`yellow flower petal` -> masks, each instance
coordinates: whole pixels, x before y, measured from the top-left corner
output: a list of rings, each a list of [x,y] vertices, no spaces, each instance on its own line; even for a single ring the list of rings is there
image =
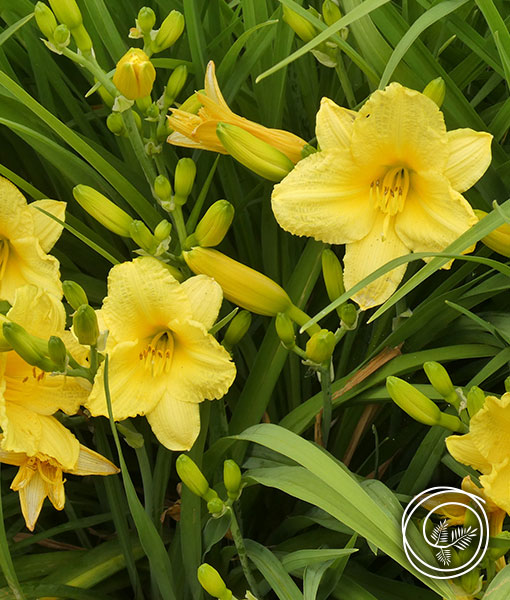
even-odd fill
[[[6,316],[12,321],[22,326],[32,335],[45,339],[49,338],[52,335],[60,335],[64,330],[66,319],[65,309],[61,301],[54,295],[32,285],[26,285],[16,289],[12,307],[8,312]]]
[[[207,120],[202,123],[193,130],[192,135],[192,139],[200,143],[200,147],[207,150],[225,154],[229,154],[222,145],[217,136],[216,131],[218,121]]]
[[[5,178],[0,176],[0,238],[13,239],[32,236],[34,232],[34,227],[31,213],[28,209],[26,199],[16,186]]]
[[[321,101],[321,105],[316,118],[316,133],[318,142],[321,150],[331,149],[339,147],[344,148],[349,148],[353,129],[354,120],[357,114],[356,112],[339,106],[334,102],[328,98],[323,97]]]
[[[154,410],[147,414],[147,419],[155,435],[161,443],[168,449],[178,451],[183,451],[190,450],[200,431],[200,413],[198,404],[179,400],[174,398],[171,389],[165,395],[161,402],[156,406]]]
[[[385,228],[385,215],[381,212],[377,217],[372,228],[368,235],[359,241],[347,245],[344,261],[344,282],[347,290],[380,267],[395,258],[409,253],[407,248],[395,233],[393,219],[390,218]],[[370,308],[382,304],[395,291],[403,277],[406,269],[405,264],[383,275],[354,295],[352,299],[359,304],[362,310],[366,310]]]
[[[482,176],[490,165],[491,159],[491,145],[493,136],[486,132],[478,132],[468,128],[455,130],[447,132],[449,156],[444,174],[450,181],[451,186],[457,191],[461,193],[472,187]]]
[[[205,275],[198,275],[190,278],[180,285],[185,291],[190,301],[192,312],[192,318],[201,323],[209,330],[214,324],[217,318],[223,299],[223,293],[219,284],[213,279]]]
[[[131,341],[152,336],[165,328],[170,320],[176,318],[186,319],[192,316],[190,303],[186,294],[179,284],[161,262],[151,257],[143,257],[113,267],[108,277],[108,296],[105,298],[101,312],[106,326],[117,341]]]
[[[0,462],[3,463],[15,466],[20,466],[26,462],[27,458],[26,454],[22,452],[11,452],[5,451],[0,449]]]
[[[30,531],[33,531],[39,515],[41,511],[44,500],[47,495],[46,486],[46,482],[43,480],[38,471],[36,471],[28,483],[23,488],[19,489],[19,495],[22,513],[27,527]]]
[[[402,166],[415,171],[443,171],[449,154],[446,130],[442,113],[433,101],[419,92],[404,87],[397,83],[392,83],[386,89],[374,92],[360,110],[353,126],[351,152],[356,163],[363,168],[371,168],[375,165],[394,166]]]
[[[469,465],[483,473],[489,473],[492,469],[491,464],[480,452],[475,442],[475,436],[471,433],[469,433],[461,436],[457,435],[446,437],[446,445],[448,450],[455,460],[464,464]]]
[[[207,96],[213,100],[218,104],[231,112],[222,94],[217,81],[215,73],[215,65],[213,61],[209,61],[207,65],[205,77],[205,91]]]
[[[38,210],[40,208],[53,215],[61,221],[65,220],[66,203],[59,201],[46,199],[33,202],[27,206],[32,214],[34,222],[34,235],[39,241],[41,247],[45,252],[49,252],[59,238],[63,230],[63,226],[50,217]]]
[[[201,143],[190,138],[176,131],[175,131],[169,135],[167,139],[167,142],[177,146],[184,147],[202,149],[206,149]],[[222,152],[225,153],[225,151]]]
[[[470,433],[477,448],[481,454],[493,465],[503,462],[508,456],[508,442],[510,434],[510,394],[504,394],[501,399],[493,396],[488,396],[485,400],[484,406],[475,414],[470,423]]]
[[[120,470],[114,464],[104,457],[96,452],[80,444],[78,459],[76,464],[72,469],[68,469],[67,472],[76,475],[86,476],[89,475],[100,475],[104,476],[118,473]]]
[[[411,175],[411,185],[403,211],[396,216],[395,229],[397,234],[407,247],[416,252],[428,251],[438,252],[443,250],[474,224],[478,222],[477,218],[468,202],[458,193],[453,190],[446,178],[438,174],[429,172],[419,174],[415,173]]]
[[[362,239],[371,231],[376,215],[376,210],[369,198],[371,176],[358,170],[353,163],[348,151],[339,149],[325,151],[311,155],[297,164],[295,168],[274,188],[272,196],[272,207],[276,218],[281,227],[296,235],[306,235],[325,242],[334,244],[349,243]]]
[[[64,508],[65,502],[65,497],[64,482],[61,469],[47,463],[40,463],[39,468],[48,481],[46,481],[46,489],[48,497],[55,509],[60,511]],[[50,480],[54,483],[49,483]]]
[[[480,478],[480,482],[483,486],[487,497],[496,505],[510,514],[510,459],[506,458],[500,463],[495,465],[492,471],[488,475],[484,475]]]

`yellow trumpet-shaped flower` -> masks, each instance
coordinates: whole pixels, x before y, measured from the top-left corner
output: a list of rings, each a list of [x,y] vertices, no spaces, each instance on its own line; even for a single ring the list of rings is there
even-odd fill
[[[154,433],[161,443],[171,450],[187,450],[191,448],[200,430],[199,403],[206,399],[220,398],[225,394],[234,380],[236,371],[229,354],[208,331],[216,320],[222,300],[222,288],[212,279],[203,275],[193,277],[180,284],[162,263],[151,257],[143,257],[113,267],[108,277],[108,294],[100,311],[102,321],[109,332],[107,351],[110,357],[109,381],[114,419],[121,420],[138,415],[146,415]],[[108,415],[103,378],[103,367],[100,367],[90,396],[86,405],[92,415]]]
[[[492,135],[467,129],[459,129],[447,132],[442,114],[436,104],[422,93],[392,83],[385,89],[374,92],[358,113],[337,106],[331,99],[323,98],[317,117],[316,132],[321,151],[302,160],[273,191],[272,206],[276,219],[283,228],[297,235],[305,235],[332,244],[346,244],[344,279],[347,290],[389,261],[412,251],[436,252],[444,249],[477,221],[472,208],[461,194],[477,182],[490,165]],[[381,304],[395,291],[407,268],[403,265],[382,276],[353,297],[363,310]]]
[[[65,497],[63,473],[85,476],[90,475],[110,475],[119,472],[118,468],[106,458],[84,446],[53,417],[47,417],[44,429],[46,437],[51,440],[48,445],[49,454],[39,452],[35,455],[28,454],[23,452],[10,452],[0,449],[0,462],[20,467],[18,472],[11,484],[11,489],[19,492],[20,504],[27,528],[33,531],[44,501],[47,496],[56,510],[63,510],[65,503]],[[63,465],[53,454],[51,446],[61,446],[66,448],[69,452]]]
[[[134,100],[146,97],[151,93],[156,75],[155,69],[149,58],[145,52],[138,48],[130,48],[117,64],[115,72],[113,76],[113,82],[119,91],[128,99]]]
[[[239,116],[232,112],[223,97],[216,78],[214,61],[210,61],[207,66],[205,78],[205,93],[197,92],[197,97],[202,105],[197,115],[178,109],[171,109],[172,113],[168,120],[174,131],[168,138],[168,142],[174,145],[193,148],[199,148],[221,153],[228,154],[219,139],[216,132],[217,125],[221,122],[237,126],[281,151],[294,163],[301,161],[301,152],[306,142],[292,133],[282,130],[268,128]]]
[[[47,254],[59,238],[62,231],[62,226],[39,210],[41,208],[61,220],[65,219],[65,203],[52,200],[39,200],[28,204],[18,188],[5,178],[0,177],[0,298],[12,302],[17,288],[26,284],[33,284],[58,296],[62,297],[62,289],[59,276],[59,263],[57,259]]]
[[[506,393],[500,399],[489,395],[485,400],[484,406],[471,418],[469,433],[461,436],[451,436],[446,439],[446,444],[449,452],[457,461],[470,466],[482,473],[480,480],[486,497],[497,506],[510,514],[510,457],[508,453],[508,440],[510,436],[510,393]]]

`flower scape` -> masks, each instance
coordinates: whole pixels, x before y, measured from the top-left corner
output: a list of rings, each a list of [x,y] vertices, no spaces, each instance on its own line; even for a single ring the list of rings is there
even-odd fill
[[[79,0],[26,0],[1,4],[0,119],[3,152],[0,162],[0,596],[20,600],[33,598],[171,600],[310,600],[345,599],[502,600],[510,597],[510,368],[510,228],[508,114],[510,34],[503,3],[345,0],[173,0],[147,3]],[[448,486],[447,503],[429,498],[403,529],[404,508],[434,486]],[[481,504],[488,530],[487,550],[475,563],[478,524],[473,521],[472,503]]]

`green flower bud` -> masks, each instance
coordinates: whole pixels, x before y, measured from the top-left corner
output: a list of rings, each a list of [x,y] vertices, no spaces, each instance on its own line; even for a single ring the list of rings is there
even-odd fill
[[[221,514],[224,510],[225,509],[225,505],[223,501],[218,497],[211,499],[207,504],[207,508],[209,513],[213,515],[217,515]]]
[[[216,131],[218,137],[225,150],[234,158],[246,167],[262,177],[275,182],[279,182],[293,169],[294,165],[290,159],[278,149],[241,128],[234,125],[220,122],[217,126]]]
[[[323,329],[311,336],[306,345],[306,353],[308,358],[315,363],[319,364],[329,360],[335,348],[336,340],[334,333],[325,329]]]
[[[147,108],[145,111],[145,116],[147,121],[151,122],[155,122],[158,120],[160,112],[159,108],[156,103],[151,103]]]
[[[174,69],[174,70],[170,76],[164,93],[164,104],[166,108],[172,105],[184,86],[186,82],[188,71],[186,65],[180,65]]]
[[[61,338],[56,336],[51,336],[48,341],[48,353],[51,360],[53,361],[60,371],[64,371],[66,366],[67,350],[65,345]]]
[[[154,234],[155,239],[159,242],[166,240],[170,237],[172,226],[168,221],[164,219],[157,225],[155,229]]]
[[[151,48],[154,53],[159,53],[175,44],[175,43],[183,33],[185,24],[184,16],[178,11],[172,10],[162,23],[151,45]]]
[[[118,235],[125,237],[130,237],[129,227],[133,219],[123,210],[112,202],[102,194],[91,187],[81,184],[73,187],[73,196],[80,205],[86,211],[95,219],[105,227]]]
[[[433,361],[428,361],[423,366],[426,375],[432,385],[443,398],[448,398],[452,393],[455,393],[454,387],[447,371],[440,363]]]
[[[38,1],[35,6],[34,13],[36,22],[41,32],[48,40],[52,41],[54,32],[57,26],[57,22],[53,13],[49,7],[45,3]]]
[[[106,124],[108,128],[114,135],[121,136],[126,136],[127,130],[122,115],[118,112],[112,112],[107,118]]]
[[[138,98],[135,99],[135,103],[140,112],[145,115],[151,106],[152,104],[152,99],[150,95],[148,95]]]
[[[124,424],[120,423],[116,423],[116,427],[118,431],[122,434],[127,444],[131,447],[135,449],[141,449],[144,445],[144,439],[143,435],[138,432],[131,426]]]
[[[71,33],[76,44],[78,49],[84,54],[90,53],[92,49],[92,41],[87,31],[83,25],[81,25],[73,29],[71,29]]]
[[[77,283],[73,281],[69,280],[62,281],[63,292],[66,299],[73,309],[76,310],[83,304],[88,304],[88,299],[86,294],[83,288]]]
[[[242,477],[240,468],[234,460],[229,459],[224,462],[224,468],[223,472],[225,488],[226,488],[229,499],[233,501],[239,497],[241,489],[241,479]]]
[[[156,250],[158,243],[146,225],[141,220],[133,220],[130,225],[130,236],[140,248],[151,254]]]
[[[276,317],[275,323],[277,334],[281,341],[284,347],[289,350],[295,346],[295,337],[294,326],[293,322],[287,314],[280,312]]]
[[[137,21],[137,25],[142,33],[147,34],[152,30],[154,26],[156,21],[156,17],[155,13],[152,8],[148,7],[142,7],[138,14]]]
[[[302,41],[307,42],[311,41],[317,34],[315,27],[306,19],[291,9],[286,6],[283,6],[283,20],[289,25]]]
[[[179,108],[181,110],[193,114],[197,114],[202,105],[196,93],[204,94],[204,90],[199,90],[193,94],[182,103]]]
[[[423,93],[425,95],[435,102],[438,107],[440,108],[444,100],[446,91],[446,86],[444,81],[440,76],[428,83],[426,87],[424,88]]]
[[[232,204],[225,200],[219,200],[210,207],[198,224],[195,231],[195,235],[198,245],[204,247],[214,247],[221,243],[227,232],[232,222],[234,215],[234,208]]]
[[[100,85],[96,90],[106,107],[110,108],[111,109],[115,101],[114,97],[107,91],[103,85]],[[94,80],[97,85],[97,81],[95,78]]]
[[[463,589],[467,594],[468,596],[473,597],[482,590],[482,581],[483,579],[480,568],[476,568],[464,574],[460,577],[460,584]],[[467,511],[468,515],[471,511]]]
[[[330,249],[325,249],[322,253],[322,272],[325,285],[329,300],[333,301],[340,297],[345,291],[343,280],[343,271],[339,260],[334,252]],[[337,313],[341,319],[341,307],[337,307]]]
[[[347,329],[351,329],[355,328],[357,322],[358,314],[356,307],[353,303],[347,302],[340,307],[339,314],[341,321],[343,327]]]
[[[18,355],[29,364],[37,367],[44,371],[54,371],[58,367],[48,358],[48,346],[47,342],[29,334],[22,326],[16,323],[6,320],[2,325],[3,337],[8,345],[13,348]]]
[[[209,484],[196,464],[190,457],[182,453],[176,460],[176,470],[183,483],[189,488],[192,493],[203,498],[210,492],[210,488]]]
[[[53,41],[56,47],[59,48],[68,47],[70,40],[70,32],[68,28],[65,24],[59,24],[55,29],[53,33]]]
[[[99,334],[99,328],[96,314],[93,308],[87,304],[82,304],[76,311],[73,317],[73,331],[80,344],[92,346],[96,345]]]
[[[174,179],[174,187],[175,191],[174,200],[177,205],[181,205],[185,204],[194,184],[196,173],[196,166],[194,162],[191,158],[183,158],[178,161],[175,172]]]
[[[225,333],[222,344],[226,349],[230,350],[241,341],[249,329],[252,319],[251,314],[247,311],[243,310],[234,317],[230,323]]]
[[[162,175],[158,175],[154,182],[154,192],[159,202],[167,202],[171,201],[172,195],[172,189],[169,179]]]
[[[218,572],[212,567],[206,563],[203,563],[198,569],[197,574],[200,584],[204,590],[214,598],[218,600],[232,600],[232,592],[228,590],[224,582]]]
[[[9,323],[10,321],[2,314],[0,314],[0,352],[3,352],[8,351],[12,349],[12,346],[8,343],[3,334],[3,324],[5,323]]]
[[[324,0],[322,7],[322,13],[324,21],[326,25],[330,26],[337,22],[342,16],[339,8],[337,4],[332,0]]]
[[[480,388],[476,386],[472,386],[467,394],[467,408],[469,415],[471,418],[484,406],[485,400],[485,394]]]
[[[82,24],[82,15],[78,6],[75,0],[49,0],[50,5],[54,13],[59,21],[67,26],[71,30],[78,27]]]

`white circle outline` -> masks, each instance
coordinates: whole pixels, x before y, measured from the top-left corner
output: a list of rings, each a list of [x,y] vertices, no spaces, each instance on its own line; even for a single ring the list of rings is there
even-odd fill
[[[408,560],[415,569],[421,574],[433,579],[449,579],[453,577],[458,577],[473,570],[483,559],[487,550],[489,541],[489,527],[487,515],[482,503],[485,503],[485,499],[460,489],[447,486],[436,486],[425,490],[419,494],[413,497],[405,509],[403,514],[401,523],[404,551]],[[465,564],[454,569],[441,569],[430,565],[421,559],[412,548],[407,539],[406,535],[407,527],[413,515],[417,509],[421,507],[422,503],[438,495],[452,492],[456,494],[467,496],[472,499],[483,515],[484,521],[482,522],[478,514],[469,506],[454,502],[446,502],[438,507],[449,505],[459,505],[471,510],[477,517],[480,527],[480,539],[476,551],[470,560]],[[439,576],[425,572],[416,565],[412,557],[432,571],[439,571],[443,573],[447,572],[452,574],[443,576]],[[485,545],[477,561],[470,567],[472,561],[475,560],[482,544],[482,539],[485,539]],[[424,523],[431,513],[439,508],[435,506],[434,510],[429,511],[424,521]],[[458,573],[459,569],[465,569]],[[413,509],[414,502],[416,505]],[[428,542],[427,538],[424,539]]]

